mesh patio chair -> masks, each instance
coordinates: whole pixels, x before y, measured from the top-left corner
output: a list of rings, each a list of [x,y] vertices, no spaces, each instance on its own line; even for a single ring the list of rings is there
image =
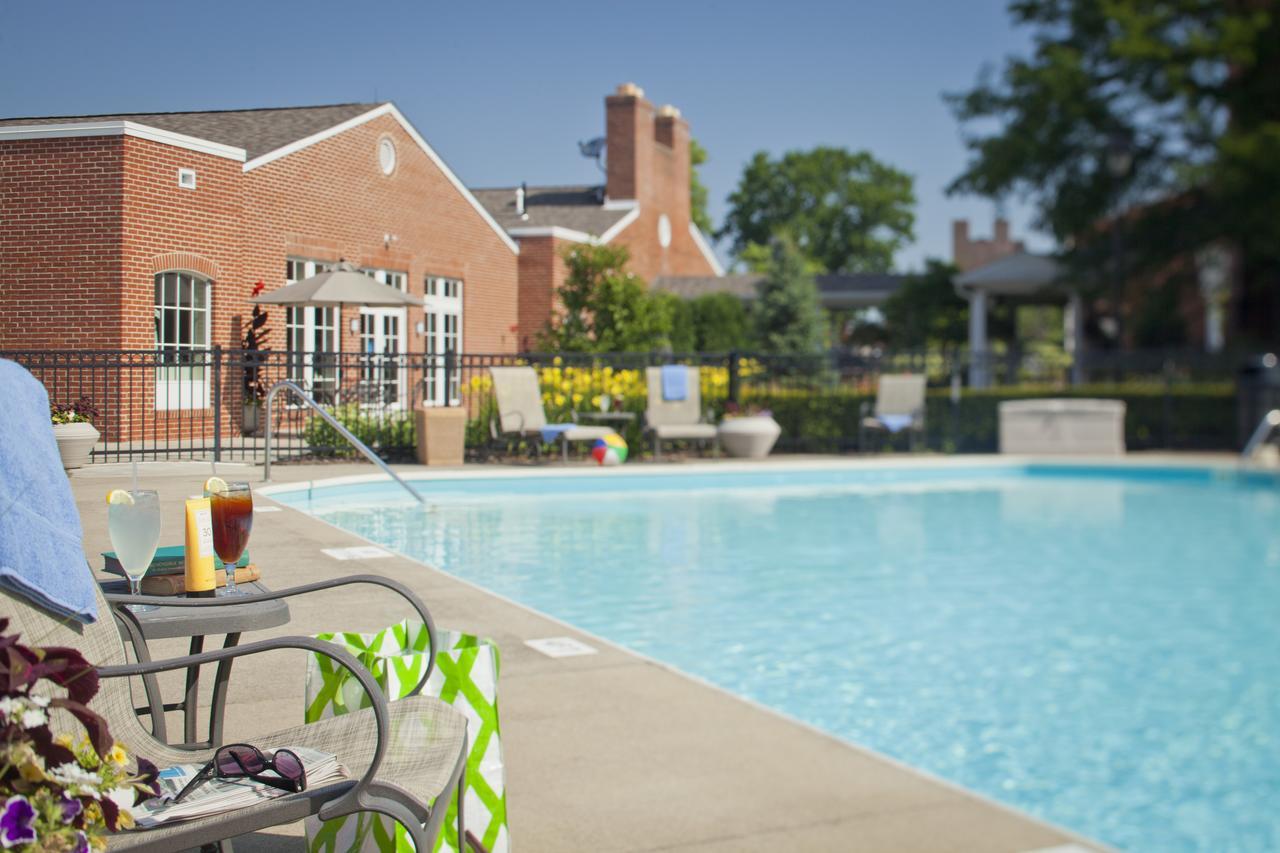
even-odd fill
[[[467,733],[465,716],[439,700],[418,695],[430,674],[430,667],[410,697],[388,704],[371,674],[348,652],[337,645],[307,637],[282,637],[171,659],[128,664],[113,615],[132,631],[139,629],[135,617],[121,605],[122,600],[185,607],[237,606],[245,601],[284,598],[356,583],[380,584],[403,595],[429,627],[434,648],[435,629],[425,606],[407,587],[385,578],[364,574],[254,596],[194,599],[97,595],[99,620],[87,626],[52,614],[3,590],[3,610],[28,644],[74,647],[99,669],[102,687],[90,706],[106,719],[115,739],[161,768],[182,763],[202,763],[212,758],[213,748],[187,749],[168,745],[153,737],[143,726],[134,707],[128,678],[223,661],[269,651],[294,649],[326,655],[353,673],[372,699],[373,707],[307,725],[298,725],[253,740],[264,750],[296,744],[335,754],[353,776],[230,812],[143,830],[122,831],[109,837],[109,850],[172,851],[219,844],[227,839],[273,826],[296,822],[314,814],[325,820],[359,812],[377,812],[404,825],[418,850],[430,850],[442,827],[449,800],[463,788]],[[459,837],[465,837],[461,800],[458,815]]]
[[[661,459],[662,440],[677,440],[710,441],[714,455],[718,455],[718,431],[716,425],[706,422],[701,406],[700,389],[700,368],[688,367],[688,376],[685,399],[676,401],[664,399],[661,367],[647,367],[646,372],[648,399],[645,415],[646,430],[653,436],[655,458]]]
[[[499,436],[516,436],[543,440],[543,431],[551,427],[568,427],[559,431],[554,440],[560,443],[563,461],[567,461],[569,442],[593,441],[615,432],[609,427],[572,425],[552,425],[547,422],[537,375],[533,367],[527,366],[489,367],[493,383],[493,389],[498,410],[497,429],[492,430]]]
[[[888,437],[901,430],[907,430],[910,450],[914,451],[923,444],[925,424],[926,378],[923,374],[886,374],[879,377],[874,410],[866,401],[861,406],[859,426],[859,451],[867,451],[867,436],[869,432],[878,432]]]

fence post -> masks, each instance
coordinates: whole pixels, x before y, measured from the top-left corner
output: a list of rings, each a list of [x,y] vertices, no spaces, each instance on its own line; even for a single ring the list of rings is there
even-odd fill
[[[1162,414],[1163,428],[1163,441],[1164,449],[1171,449],[1172,441],[1172,386],[1174,370],[1174,366],[1171,359],[1167,357],[1162,365],[1163,381],[1163,410]]]
[[[453,405],[452,382],[457,365],[457,354],[454,349],[450,348],[444,352],[444,393],[445,401],[444,405],[448,407]],[[458,380],[459,392],[459,398],[461,395],[461,380],[460,376]]]
[[[221,461],[222,431],[221,381],[222,365],[222,349],[220,345],[215,344],[212,349],[212,393],[214,441],[213,454],[214,461]]]
[[[736,405],[740,403],[740,392],[739,367],[740,355],[735,349],[729,353],[728,360],[728,400]]]

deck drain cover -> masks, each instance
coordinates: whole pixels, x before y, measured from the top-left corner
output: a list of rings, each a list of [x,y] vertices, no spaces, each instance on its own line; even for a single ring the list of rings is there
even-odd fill
[[[559,658],[598,654],[598,650],[572,637],[552,637],[525,641],[526,645],[549,657]]]
[[[338,560],[374,559],[392,557],[391,553],[377,546],[369,545],[351,547],[322,549],[322,553]]]

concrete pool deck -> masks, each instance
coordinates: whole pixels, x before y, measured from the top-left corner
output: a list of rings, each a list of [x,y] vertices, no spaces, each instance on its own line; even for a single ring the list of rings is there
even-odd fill
[[[512,844],[517,851],[753,851],[760,850],[1008,851],[1104,849],[1097,845],[769,711],[398,554],[379,559],[338,561],[320,550],[365,544],[363,539],[283,506],[280,511],[258,513],[250,548],[267,584],[275,589],[348,574],[371,573],[402,580],[422,596],[440,625],[492,637],[502,647],[501,711]],[[226,730],[242,741],[301,720],[305,659],[302,652],[247,657],[238,663],[230,692]],[[379,628],[407,615],[404,606],[386,590],[350,588],[291,600],[292,622],[256,637]],[[109,545],[103,496],[109,487],[128,486],[128,465],[95,465],[72,473],[71,481],[84,525],[86,553],[96,568]],[[166,511],[162,542],[181,541],[181,497],[198,492],[209,471],[207,463],[148,463],[140,466],[141,486],[159,489]],[[276,465],[273,480],[280,484],[366,475],[375,470],[366,464]],[[301,824],[237,840],[242,850],[302,850]],[[598,649],[595,655],[552,659],[524,644],[530,640],[568,636]],[[562,473],[573,468],[484,465],[454,469],[445,476],[489,476],[536,472]],[[224,464],[219,474],[261,485],[261,467]],[[1223,463],[1226,456],[1139,456],[1141,462]],[[185,640],[153,644],[153,657],[186,653]],[[439,470],[397,465],[399,473],[436,475]],[[262,495],[258,507],[280,506]],[[165,695],[174,696],[178,682],[170,681]]]

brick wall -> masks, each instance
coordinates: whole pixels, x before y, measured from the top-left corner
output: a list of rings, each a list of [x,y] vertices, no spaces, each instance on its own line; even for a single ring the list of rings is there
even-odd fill
[[[1024,243],[1011,239],[1008,221],[999,217],[995,221],[993,238],[987,239],[974,239],[970,237],[968,220],[953,220],[953,262],[961,272],[972,270],[1007,256],[1024,250]]]
[[[561,307],[557,294],[566,277],[567,271],[562,254],[568,242],[549,237],[523,237],[520,242],[519,273],[520,288],[519,299],[519,329],[521,350],[536,350],[538,334],[546,327],[549,320]]]
[[[0,349],[115,348],[122,346],[121,241],[124,143],[123,137],[86,137],[16,141],[0,145]]]

